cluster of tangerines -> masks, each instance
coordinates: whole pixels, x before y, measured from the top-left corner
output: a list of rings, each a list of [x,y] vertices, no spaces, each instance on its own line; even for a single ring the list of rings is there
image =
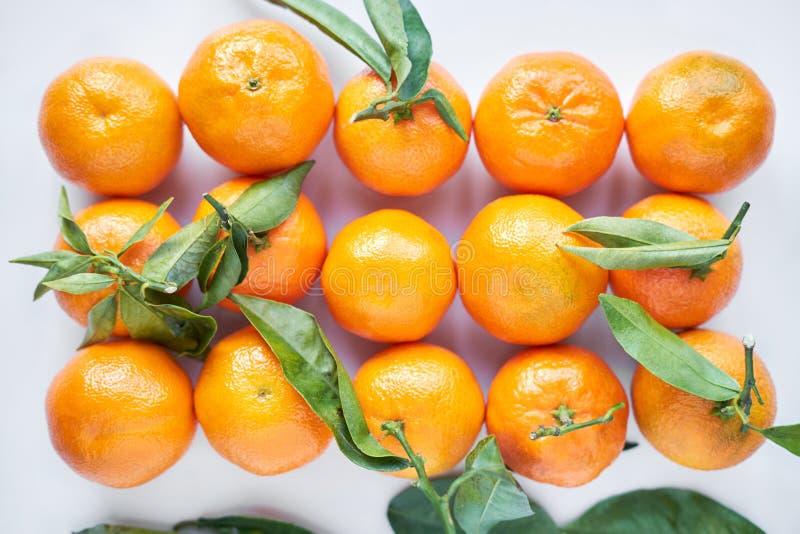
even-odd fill
[[[661,222],[704,240],[722,236],[730,222],[707,201],[685,193],[717,193],[733,187],[752,173],[765,158],[771,144],[774,110],[770,95],[752,70],[734,59],[707,52],[686,53],[656,68],[641,82],[626,120],[615,88],[605,74],[587,60],[570,53],[537,53],[516,57],[488,82],[473,119],[467,95],[443,67],[431,63],[425,88],[444,93],[467,139],[444,120],[435,101],[420,102],[393,120],[351,120],[387,91],[382,79],[368,69],[345,85],[336,103],[326,64],[312,44],[295,30],[275,21],[256,20],[225,27],[201,42],[181,77],[177,100],[164,80],[136,61],[107,58],[84,60],[59,76],[46,91],[40,114],[40,135],[48,157],[62,176],[94,193],[115,197],[140,196],[160,183],[179,159],[184,121],[204,152],[242,175],[210,191],[220,204],[230,206],[250,185],[307,160],[332,123],[337,151],[353,175],[367,186],[386,195],[419,195],[431,191],[457,172],[465,157],[471,130],[488,173],[518,194],[496,199],[475,215],[452,257],[447,240],[431,225],[406,210],[372,212],[345,225],[328,250],[324,226],[311,201],[301,193],[294,212],[268,235],[269,247],[248,247],[249,272],[232,292],[292,303],[308,292],[318,273],[329,310],[343,328],[365,338],[394,345],[369,359],[353,379],[370,432],[391,452],[403,455],[400,444],[380,430],[385,421],[403,420],[407,438],[431,475],[452,469],[470,449],[485,420],[510,468],[526,477],[563,486],[581,485],[597,477],[624,449],[628,406],[618,406],[612,420],[573,432],[530,439],[537,427],[581,425],[627,400],[623,386],[602,358],[587,349],[557,344],[578,330],[610,282],[614,293],[639,302],[658,322],[671,329],[694,328],[718,313],[733,297],[741,275],[742,255],[737,241],[703,280],[688,269],[606,270],[559,248],[568,245],[593,246],[587,239],[564,230],[583,218],[557,197],[573,194],[598,180],[609,168],[625,131],[636,168],[648,179],[676,193],[657,194],[634,204],[622,216]],[[330,442],[332,433],[286,380],[277,358],[255,329],[248,327],[220,340],[209,353],[195,388],[167,350],[142,340],[109,341],[84,348],[55,378],[47,396],[47,418],[54,447],[71,467],[85,477],[116,488],[146,483],[178,460],[192,441],[196,418],[216,451],[246,470],[267,476],[296,468],[316,458]],[[677,390],[640,367],[633,378],[632,401],[639,427],[656,448],[676,462],[699,469],[718,469],[738,463],[758,448],[764,437],[712,416],[713,403]],[[485,407],[483,393],[467,364],[449,349],[417,342],[434,329],[458,292],[471,316],[492,335],[513,344],[534,345],[508,360],[493,381]],[[117,252],[158,210],[143,200],[113,197],[81,210],[74,218],[94,250]],[[745,376],[739,342],[724,333],[687,329],[679,336],[739,381]],[[119,261],[136,271],[181,226],[165,211],[143,240],[122,253]],[[76,294],[56,290],[59,305],[74,319],[86,326],[90,312],[113,288]],[[752,408],[753,423],[768,427],[775,414],[774,393],[761,360],[755,360],[763,403]],[[203,201],[194,218],[198,221],[216,209]],[[123,339],[129,332],[118,319],[112,333]],[[71,246],[59,238],[55,248],[68,250]]]

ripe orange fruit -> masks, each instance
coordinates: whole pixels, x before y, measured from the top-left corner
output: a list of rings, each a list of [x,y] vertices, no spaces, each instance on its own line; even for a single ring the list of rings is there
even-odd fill
[[[226,26],[206,38],[193,54],[181,77],[178,98],[181,113],[193,136],[204,151],[220,163],[244,174],[263,175],[294,166],[308,158],[326,133],[333,114],[334,97],[326,62],[307,39],[285,24],[269,20],[251,20]]]
[[[219,454],[245,470],[260,475],[274,475],[300,467],[321,455],[327,447],[332,437],[331,432],[286,379],[278,360],[267,344],[254,328],[248,326],[222,339],[210,352],[198,379],[194,396],[197,418],[210,443]]]
[[[47,393],[46,414],[51,440],[58,454],[78,475],[107,486],[125,488],[140,485],[156,477],[174,464],[188,449],[195,432],[195,419],[192,402],[192,387],[189,378],[165,349],[147,342],[127,340],[101,343],[80,350],[54,378]]]
[[[368,107],[374,100],[386,95],[386,84],[368,68],[349,81],[342,90],[337,103],[334,124],[334,139],[339,156],[354,176],[366,186],[383,194],[395,196],[414,196],[426,193],[436,188],[456,173],[464,161],[469,143],[464,141],[443,121],[432,102],[412,106],[413,119],[400,121],[372,119],[356,122],[351,121],[358,112]],[[422,91],[437,89],[445,95],[453,107],[468,136],[471,128],[471,108],[466,93],[445,69],[432,62],[428,80]]]
[[[487,170],[497,180],[514,191],[560,196],[571,195],[589,186],[601,177],[611,166],[623,133],[624,125],[623,113],[617,92],[609,78],[591,62],[575,54],[563,52],[525,54],[515,58],[490,80],[479,102],[475,117],[475,136],[477,149]]]
[[[182,147],[182,123],[175,97],[169,86],[155,73],[143,64],[129,59],[99,57],[81,61],[57,77],[45,91],[39,115],[39,136],[45,151],[51,163],[64,178],[96,194],[112,196],[137,196],[149,191],[161,183],[178,161]]]
[[[748,458],[766,439],[756,431],[741,432],[741,421],[737,416],[726,420],[711,413],[716,403],[680,390],[663,381],[639,365],[634,374],[631,387],[631,398],[637,423],[643,435],[660,452],[673,461],[690,468],[707,470],[728,468]],[[680,333],[679,337],[740,383],[744,383],[745,373],[744,349],[741,342],[733,336],[712,330],[696,329]],[[762,428],[770,427],[775,419],[776,407],[775,390],[768,371],[759,357],[754,354],[754,374],[764,405],[759,404],[754,396],[749,420],[752,425]]]
[[[375,438],[392,453],[405,457],[405,452],[395,437],[386,435],[381,427],[386,421],[403,421],[405,435],[414,452],[424,457],[427,475],[432,476],[452,469],[469,451],[483,425],[484,401],[479,384],[467,364],[456,354],[439,346],[423,343],[409,343],[394,346],[380,352],[365,362],[354,377],[355,391],[363,410],[368,427]],[[391,474],[407,478],[416,477],[416,472],[411,467]]]
[[[747,66],[732,58],[706,51],[696,51],[679,55],[648,73],[637,89],[626,122],[627,137],[633,161],[640,172],[652,182],[673,191],[703,193],[719,193],[733,188],[754,172],[767,156],[773,139],[775,112],[772,97],[757,75]]]
[[[257,251],[253,245],[248,247],[249,269],[245,279],[233,289],[232,293],[256,296],[288,303],[295,302],[307,294],[320,275],[320,270],[326,254],[327,243],[324,226],[312,202],[301,192],[294,212],[283,222],[268,232],[267,239],[269,246]],[[226,206],[235,202],[244,191],[259,180],[255,178],[240,177],[226,182],[211,190],[210,195]],[[202,201],[195,212],[194,221],[199,220],[215,211],[207,201]],[[226,298],[219,304],[227,309],[237,311],[238,307]]]
[[[594,479],[617,458],[624,446],[628,419],[627,397],[621,383],[606,363],[595,353],[573,345],[555,345],[524,350],[506,362],[493,380],[489,393],[486,421],[488,432],[495,436],[505,462],[516,472],[534,480],[565,487],[580,486]],[[544,436],[534,440],[529,436],[541,426],[560,426],[560,421],[553,412],[563,406],[572,411],[572,421],[577,424],[601,417],[613,406],[626,401],[626,406],[614,412],[612,421],[583,428],[557,436]]]
[[[152,203],[135,199],[111,199],[94,204],[76,213],[73,218],[86,235],[89,245],[100,254],[104,251],[118,252],[142,225],[155,216],[158,207]],[[130,248],[120,257],[121,263],[140,273],[146,261],[162,243],[179,230],[180,226],[169,213],[164,212],[143,240]],[[55,291],[56,299],[63,310],[74,320],[83,326],[87,326],[89,310],[101,300],[115,292],[118,288],[115,284],[106,289],[79,295]],[[118,309],[118,316],[113,331],[113,336],[124,337],[129,335],[128,330],[120,318]],[[54,249],[72,250],[59,234]]]
[[[406,211],[386,208],[349,222],[335,238],[322,268],[321,284],[326,301],[332,315],[343,328],[365,338],[381,342],[416,341],[431,333],[451,304],[455,294],[456,279],[448,243],[439,231],[422,219]]]
[[[456,255],[459,289],[463,303],[472,317],[491,334],[509,343],[541,345],[557,342],[574,333],[597,306],[599,294],[606,289],[608,272],[560,249],[557,245],[572,245],[591,246],[586,239],[563,233],[566,228],[583,218],[562,201],[539,195],[515,195],[497,199],[482,209],[471,222],[458,245]]]
[[[724,308],[736,293],[741,275],[742,265],[741,247],[737,238],[729,249],[726,258],[712,265],[712,271],[704,279],[692,278],[690,269],[654,269],[634,271],[622,270],[610,272],[611,287],[616,295],[639,302],[657,321],[669,328],[688,328],[704,323]],[[709,202],[693,196],[677,194],[657,194],[639,201],[623,213],[624,217],[652,220],[671,226],[701,239],[721,239],[731,222]]]

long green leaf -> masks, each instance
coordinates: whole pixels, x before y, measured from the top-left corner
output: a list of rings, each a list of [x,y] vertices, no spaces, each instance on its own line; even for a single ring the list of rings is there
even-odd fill
[[[174,283],[178,287],[182,287],[197,276],[200,263],[208,251],[216,242],[219,231],[219,217],[214,214],[203,219],[187,225],[164,242],[159,247],[144,265],[142,272],[143,276],[152,280]]]
[[[69,204],[66,189],[62,186],[58,207],[58,213],[60,225],[61,236],[67,244],[77,251],[86,254],[90,254],[94,255],[94,252],[90,246],[87,238],[82,230],[74,220]]]
[[[730,533],[741,534],[763,534],[762,530],[743,516],[700,493],[683,489],[661,488],[650,490],[638,490],[608,498],[595,505],[576,520],[562,528],[563,532],[573,534],[593,534],[597,533],[620,534],[669,534],[682,533],[705,534]]]
[[[87,346],[107,340],[112,334],[117,318],[117,292],[101,300],[92,307],[88,315],[88,326],[83,340],[79,348],[83,348]]]
[[[208,308],[217,304],[228,296],[231,291],[237,284],[242,270],[242,266],[238,255],[231,241],[231,237],[227,237],[228,244],[226,246],[219,263],[210,282],[207,286],[207,290],[200,305],[200,309]]]
[[[228,207],[228,212],[244,226],[256,233],[272,229],[282,223],[295,209],[303,182],[315,162],[307,161],[281,174],[256,183],[247,188],[237,200]]]
[[[725,401],[735,398],[742,387],[732,378],[672,332],[658,323],[637,302],[602,293],[599,298],[604,313],[610,328],[617,341],[627,353],[657,377],[675,387],[700,397],[714,401]]]
[[[729,240],[700,240],[684,241],[624,248],[605,248],[583,247],[568,245],[559,245],[563,250],[580,257],[605,269],[614,270],[638,270],[660,268],[693,268],[697,266],[722,259],[731,245]]]
[[[412,69],[412,63],[408,55],[409,42],[404,26],[404,14],[399,0],[363,0],[372,24],[378,35],[388,58],[395,76],[395,81],[397,88],[402,86]]]
[[[249,242],[247,229],[238,221],[234,221],[231,230],[231,244],[238,258],[240,267],[239,271],[239,275],[236,281],[236,284],[243,282],[247,275],[249,268],[248,245]]]
[[[43,283],[48,287],[55,290],[77,295],[90,293],[108,288],[116,282],[115,278],[103,274],[93,273],[78,273],[62,278]]]
[[[52,281],[68,277],[75,274],[88,272],[93,267],[93,261],[91,256],[75,255],[59,261],[52,265],[35,289],[33,299],[37,300],[51,289],[47,284]]]
[[[312,409],[331,430],[342,452],[353,462],[360,466],[379,471],[394,471],[410,467],[408,460],[391,454],[376,441],[370,433],[346,370],[330,346],[314,316],[290,305],[249,296],[232,294],[230,297],[269,345],[280,362],[286,378],[303,397]]]
[[[313,24],[327,35],[365,62],[388,85],[391,79],[391,66],[385,52],[377,41],[345,14],[321,0],[267,0],[274,4],[291,10]]]
[[[411,64],[411,68],[404,82],[398,85],[398,95],[401,100],[410,100],[416,97],[422,90],[428,79],[431,60],[433,51],[431,37],[418,11],[409,0],[398,0],[402,13],[403,23],[407,44],[407,55]]]
[[[449,101],[441,91],[431,88],[421,95],[416,102],[433,101],[436,109],[440,116],[447,125],[456,132],[462,140],[468,143],[469,139],[464,127],[460,121],[454,109]]]
[[[229,239],[222,239],[218,241],[209,249],[199,265],[197,278],[200,288],[203,293],[207,292],[212,275],[227,247],[230,241]]]
[[[697,240],[694,236],[664,224],[644,219],[602,216],[582,220],[568,227],[565,231],[581,235],[605,247],[612,248],[625,248]]]
[[[54,250],[28,256],[22,257],[10,260],[10,263],[13,263],[27,265],[38,267],[48,268],[61,261],[81,256],[74,251],[64,250]]]
[[[197,528],[204,532],[223,534],[315,534],[311,531],[290,523],[264,518],[241,516],[227,516],[216,518],[202,518],[195,520],[178,523],[174,528],[176,532],[181,532],[187,528]]]
[[[749,427],[759,432],[771,441],[791,452],[791,453],[800,457],[800,424],[772,427],[764,429],[758,429],[754,427]]]
[[[156,213],[153,217],[140,227],[136,231],[117,254],[120,256],[126,252],[129,248],[145,239],[147,235],[163,214],[172,202],[174,198],[170,198],[160,205]]]

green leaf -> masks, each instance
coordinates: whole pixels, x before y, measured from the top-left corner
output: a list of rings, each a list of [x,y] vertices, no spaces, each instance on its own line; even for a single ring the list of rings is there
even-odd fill
[[[119,257],[126,252],[129,248],[145,239],[147,235],[163,214],[172,202],[174,198],[170,198],[160,205],[156,213],[153,217],[140,227],[136,231],[117,254]]]
[[[94,527],[75,532],[74,534],[169,534],[170,531],[155,530],[124,526],[102,524]]]
[[[236,285],[242,282],[246,277],[249,269],[248,246],[248,230],[239,222],[234,220],[231,230],[231,244],[238,258],[240,266],[238,280],[237,278]]]
[[[180,297],[153,292],[147,292],[148,297],[154,301],[145,300],[138,285],[122,285],[119,292],[120,314],[133,339],[145,339],[153,341],[177,352],[198,355],[204,351],[216,331],[216,323],[212,317],[200,315],[184,306],[176,304],[183,301]]]
[[[229,213],[243,225],[255,233],[259,233],[274,228],[283,222],[295,209],[303,182],[315,162],[307,161],[279,175],[257,182],[246,189],[238,199],[228,207]]]
[[[221,534],[315,534],[311,531],[290,523],[263,518],[240,516],[226,516],[217,518],[202,518],[195,520],[182,522],[174,526],[175,531],[181,531],[186,528],[198,528],[203,532],[211,532]]]
[[[533,514],[528,498],[505,465],[496,443],[494,436],[488,436],[479,442],[467,457],[465,473],[461,476],[465,479],[458,487],[454,497],[453,514],[460,527],[468,534],[485,534],[501,522],[523,518]]]
[[[208,251],[217,240],[219,232],[219,217],[214,214],[186,226],[162,243],[145,264],[141,274],[148,279],[173,283],[180,288],[197,276],[200,263]]]
[[[413,65],[408,55],[408,38],[404,26],[404,15],[399,0],[363,0],[372,24],[378,35],[388,58],[395,76],[395,83],[398,88],[402,86],[411,71]]]
[[[748,427],[759,432],[771,441],[784,448],[795,455],[800,456],[800,424],[772,427],[764,429],[759,429],[755,427]]]
[[[725,533],[748,534],[764,533],[761,529],[739,514],[704,495],[690,490],[667,488],[649,490],[638,490],[608,498],[593,506],[579,518],[562,528],[563,533],[572,533],[655,534],[696,533]]]
[[[627,353],[657,377],[677,388],[706,399],[714,401],[725,401],[735,398],[742,387],[732,378],[672,332],[658,323],[637,302],[602,293],[599,297],[604,313],[610,328],[617,341]]]
[[[10,260],[10,263],[22,264],[31,266],[49,268],[60,261],[81,256],[74,251],[64,250],[54,250],[28,256],[22,257]]]
[[[72,294],[87,294],[107,288],[116,283],[116,278],[102,274],[94,273],[78,273],[60,279],[44,282],[44,285],[52,289]]]
[[[363,61],[374,71],[378,74],[387,86],[391,83],[391,64],[380,44],[374,39],[361,27],[339,10],[320,0],[267,0],[274,4],[287,8],[310,22]]]
[[[431,88],[421,95],[416,102],[422,102],[432,100],[437,111],[446,124],[458,134],[465,143],[469,141],[466,131],[450,102],[442,92],[436,89]]]
[[[86,254],[95,254],[89,244],[85,234],[74,220],[69,204],[66,189],[62,186],[58,207],[58,213],[60,224],[60,229],[62,237],[67,244],[77,251]]]
[[[88,315],[88,327],[83,340],[79,348],[83,348],[87,346],[105,341],[112,335],[117,317],[117,292],[101,300],[92,307]]]
[[[47,284],[52,281],[68,277],[75,274],[89,271],[93,265],[93,258],[90,256],[76,255],[59,261],[52,265],[35,289],[33,299],[37,300],[51,289]]]
[[[312,409],[331,430],[342,452],[353,462],[365,468],[380,471],[396,471],[410,466],[407,459],[393,455],[379,444],[369,432],[351,381],[343,365],[336,355],[313,315],[289,305],[254,297],[233,294],[230,298],[259,332],[278,358],[287,379],[308,403]]]
[[[583,236],[605,247],[612,248],[625,248],[697,240],[694,236],[664,224],[644,219],[605,216],[581,220],[567,228],[564,232],[572,232]]]
[[[240,261],[239,256],[232,243],[232,239],[230,236],[225,238],[227,244],[215,271],[210,283],[207,284],[207,290],[200,305],[201,309],[208,308],[217,304],[228,296],[233,288],[238,284],[242,269],[242,265]]]
[[[208,289],[209,281],[229,242],[229,239],[221,239],[214,244],[207,252],[203,258],[198,268],[198,281],[201,291],[205,293]]]
[[[404,82],[398,85],[398,95],[401,100],[411,100],[421,92],[428,78],[432,52],[432,46],[431,37],[418,11],[409,0],[399,0],[399,4],[402,11],[403,24],[407,43],[407,56],[411,64],[411,68]]]
[[[660,268],[693,268],[703,264],[709,264],[724,258],[731,243],[727,240],[698,240],[674,242],[661,244],[622,248],[600,248],[565,245],[558,245],[564,250],[608,270],[638,270]]]

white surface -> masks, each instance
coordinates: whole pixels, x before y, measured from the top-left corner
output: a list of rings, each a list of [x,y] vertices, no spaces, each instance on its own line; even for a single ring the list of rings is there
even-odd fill
[[[777,424],[800,422],[799,364],[795,325],[800,259],[797,223],[800,106],[798,4],[791,2],[626,2],[498,0],[491,2],[417,1],[434,38],[435,56],[466,88],[474,108],[485,83],[509,58],[527,51],[563,49],[585,55],[607,73],[617,86],[626,109],[638,81],[653,67],[682,51],[707,48],[739,58],[756,70],[774,96],[778,110],[775,143],[766,164],[751,179],[734,191],[712,199],[730,217],[745,198],[754,204],[742,233],[745,261],[744,278],[735,300],[709,326],[737,335],[752,332],[776,383],[779,401]],[[0,445],[0,515],[5,533],[68,532],[103,521],[136,521],[143,525],[166,526],[177,520],[224,513],[249,513],[291,519],[322,533],[389,533],[384,511],[390,498],[408,482],[356,468],[332,445],[320,459],[294,472],[266,479],[248,474],[215,454],[200,431],[187,455],[165,474],[140,488],[116,491],[86,481],[71,472],[50,447],[43,411],[44,394],[52,377],[73,354],[83,332],[61,312],[51,295],[34,305],[29,299],[39,271],[0,262],[3,304],[0,314],[4,347],[0,386],[3,436]],[[95,55],[129,56],[145,62],[175,87],[185,62],[203,37],[224,24],[255,17],[271,17],[288,22],[314,41],[327,59],[337,91],[363,65],[314,28],[285,11],[255,0],[41,1],[1,3],[0,10],[1,171],[4,226],[1,246],[6,259],[48,248],[57,234],[54,213],[59,181],[39,146],[36,128],[39,100],[49,80],[78,60]],[[594,482],[576,489],[560,489],[522,479],[523,487],[561,523],[571,519],[600,498],[641,487],[676,486],[700,490],[743,513],[771,533],[800,531],[797,502],[800,461],[770,443],[741,465],[719,472],[697,472],[669,462],[643,440],[632,417],[628,436],[641,446],[624,454]],[[348,175],[327,137],[316,152],[318,163],[304,188],[320,210],[330,238],[350,219],[381,207],[399,206],[429,219],[453,243],[483,204],[508,193],[489,178],[473,149],[459,175],[433,193],[418,199],[391,199],[368,191]],[[469,362],[486,390],[496,369],[519,348],[496,341],[474,324],[457,301],[429,340],[452,348]],[[235,175],[200,152],[187,131],[184,154],[171,178],[147,198],[157,202],[174,193],[173,214],[186,223],[203,191]],[[656,190],[634,172],[624,141],[612,170],[598,184],[567,201],[586,216],[619,213],[636,200]],[[320,296],[303,300],[302,306],[317,314],[351,373],[380,346],[344,333],[331,319]],[[618,349],[597,312],[571,341],[601,353],[628,386],[634,363]],[[334,2],[361,22],[367,22],[359,0]],[[233,313],[219,312],[224,333],[245,323]],[[95,199],[70,186],[73,208],[82,208]],[[189,361],[185,366],[195,375],[199,366]]]

